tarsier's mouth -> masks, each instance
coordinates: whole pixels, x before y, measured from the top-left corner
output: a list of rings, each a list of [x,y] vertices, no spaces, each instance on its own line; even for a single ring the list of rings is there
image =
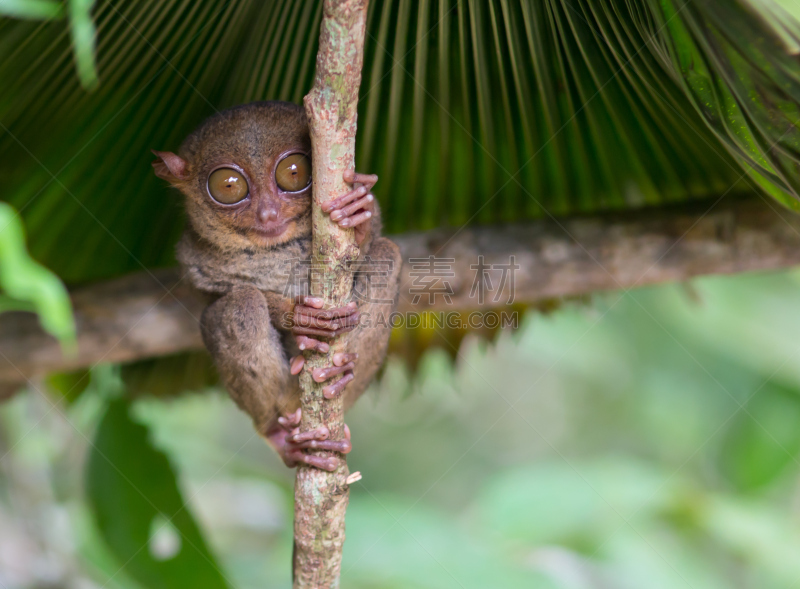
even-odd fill
[[[283,224],[272,228],[265,229],[257,228],[253,228],[253,231],[261,235],[268,236],[277,236],[283,233],[287,229],[287,224]]]
[[[292,220],[288,220],[280,224],[265,228],[253,227],[248,231],[251,236],[264,239],[276,238],[285,233]]]

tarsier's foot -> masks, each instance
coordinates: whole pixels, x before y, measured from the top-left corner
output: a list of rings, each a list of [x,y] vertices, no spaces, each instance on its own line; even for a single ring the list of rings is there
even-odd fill
[[[295,335],[298,346],[301,350],[312,350],[324,353],[329,351],[329,345],[314,338],[330,338],[353,329],[358,325],[359,317],[357,305],[353,303],[336,309],[322,310],[323,301],[319,298],[299,296],[294,311],[294,325],[292,330]],[[332,358],[333,366],[315,369],[311,375],[316,382],[321,383],[341,374],[341,378],[334,383],[323,387],[323,395],[329,399],[341,394],[348,383],[354,379],[353,371],[358,354],[342,353],[335,353]],[[290,360],[290,372],[294,375],[299,374],[303,367],[305,360],[301,354]]]
[[[357,304],[352,302],[342,307],[322,310],[324,302],[321,298],[300,295],[296,299],[296,304],[293,310],[293,318],[292,333],[296,336],[307,336],[302,338],[297,337],[301,350],[312,349],[324,353],[330,348],[324,343],[313,338],[332,338],[356,328],[360,318]]]
[[[340,462],[337,458],[315,456],[305,453],[304,449],[314,449],[335,451],[345,454],[349,453],[352,448],[349,429],[345,424],[345,440],[329,440],[330,432],[326,426],[322,426],[314,430],[301,433],[299,429],[301,412],[299,408],[296,412],[278,418],[278,424],[267,433],[267,438],[282,458],[287,466],[294,467],[301,463],[324,470],[332,471],[339,467]]]
[[[355,231],[355,237],[358,244],[362,243],[369,230],[369,221],[374,213],[375,196],[370,192],[379,179],[376,175],[368,174],[360,174],[349,170],[344,172],[343,177],[346,182],[359,185],[345,195],[329,200],[322,204],[322,210],[330,215],[331,219],[342,227],[353,227]]]

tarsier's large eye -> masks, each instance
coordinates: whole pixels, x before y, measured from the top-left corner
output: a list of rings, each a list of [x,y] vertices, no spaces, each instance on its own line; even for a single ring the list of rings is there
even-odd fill
[[[221,168],[216,170],[209,176],[208,183],[208,190],[213,199],[222,204],[234,204],[243,200],[248,194],[249,190],[247,182],[242,173],[232,168]]]
[[[311,162],[307,156],[300,154],[290,154],[278,163],[275,175],[276,183],[281,190],[288,192],[297,192],[306,188],[309,184],[311,180]]]

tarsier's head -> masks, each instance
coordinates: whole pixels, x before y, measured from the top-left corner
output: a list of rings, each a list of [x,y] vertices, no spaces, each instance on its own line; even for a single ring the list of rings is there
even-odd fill
[[[170,182],[185,194],[187,212],[191,226],[201,237],[223,249],[235,248],[270,247],[309,233],[311,229],[311,179],[310,140],[306,116],[302,108],[294,104],[273,101],[252,103],[221,112],[207,120],[185,140],[177,155],[170,152],[154,152],[158,158],[153,164],[156,175]]]

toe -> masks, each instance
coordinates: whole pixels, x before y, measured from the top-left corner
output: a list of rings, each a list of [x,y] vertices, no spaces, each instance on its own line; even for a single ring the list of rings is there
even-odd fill
[[[354,353],[344,353],[338,352],[334,354],[332,359],[334,366],[342,366],[348,363],[353,362],[358,359],[358,354]]]
[[[315,429],[304,432],[299,432],[286,437],[287,441],[293,444],[314,440],[318,441],[325,440],[329,437],[330,433],[329,429],[324,425]]]
[[[298,346],[301,351],[306,350],[316,351],[322,353],[327,353],[330,348],[329,344],[304,335],[296,335],[295,340]]]
[[[314,369],[312,372],[312,376],[315,382],[321,383],[337,375],[348,371],[352,371],[355,367],[354,362],[351,361],[341,366],[331,366],[326,368]]]
[[[323,397],[327,399],[331,399],[339,396],[350,382],[354,379],[354,375],[352,371],[345,373],[341,379],[331,385],[326,386],[322,388]]]
[[[290,361],[290,373],[293,375],[298,375],[302,371],[305,361],[304,357],[301,355],[293,357]]]

